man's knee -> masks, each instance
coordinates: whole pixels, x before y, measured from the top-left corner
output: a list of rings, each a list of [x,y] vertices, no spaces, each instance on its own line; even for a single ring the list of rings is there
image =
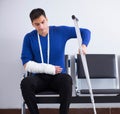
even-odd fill
[[[72,85],[72,77],[70,75],[66,75],[65,82],[71,85]]]
[[[29,81],[28,82],[27,78],[25,78],[21,81],[20,86],[22,90],[28,88],[26,87],[30,86]]]
[[[72,79],[70,75],[66,74],[62,77],[64,77],[61,83],[63,84],[61,84],[62,90],[67,91],[71,91],[72,87]]]

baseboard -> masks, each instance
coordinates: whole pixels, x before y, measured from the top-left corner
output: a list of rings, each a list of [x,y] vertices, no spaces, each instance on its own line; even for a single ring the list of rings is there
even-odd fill
[[[120,114],[120,108],[97,108],[97,114]],[[75,108],[71,108],[69,112],[69,114],[93,114],[93,109],[91,108],[79,108],[81,109]],[[0,114],[21,114],[21,110],[19,109],[0,109]],[[49,108],[48,109],[46,108],[42,109],[39,109],[40,113],[41,114],[59,114],[58,111],[58,109],[55,109],[51,108],[53,109]],[[28,110],[26,110],[27,112],[27,114],[30,114]]]

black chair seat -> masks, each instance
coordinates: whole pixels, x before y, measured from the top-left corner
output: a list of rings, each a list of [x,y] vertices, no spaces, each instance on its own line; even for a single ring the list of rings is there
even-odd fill
[[[45,91],[41,92],[36,94],[37,95],[58,95],[58,93],[53,91]]]
[[[120,89],[92,89],[94,95],[95,94],[120,94]],[[82,94],[89,94],[89,90],[87,89],[81,89],[80,92]]]

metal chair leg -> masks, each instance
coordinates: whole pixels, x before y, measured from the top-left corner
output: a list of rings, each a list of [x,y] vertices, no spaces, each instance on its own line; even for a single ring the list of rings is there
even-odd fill
[[[26,114],[25,102],[22,103],[21,114]]]

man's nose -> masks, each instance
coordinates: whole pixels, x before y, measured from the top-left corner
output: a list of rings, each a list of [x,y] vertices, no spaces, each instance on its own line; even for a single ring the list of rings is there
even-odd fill
[[[39,24],[39,28],[42,29],[43,29],[43,25],[41,24]]]

